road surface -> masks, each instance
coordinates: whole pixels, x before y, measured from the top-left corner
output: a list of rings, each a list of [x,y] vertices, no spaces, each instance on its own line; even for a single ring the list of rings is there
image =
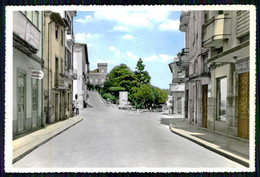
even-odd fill
[[[72,127],[38,148],[14,164],[14,167],[39,168],[76,168],[125,168],[180,168],[216,168],[220,167],[229,169],[243,166],[204,148],[190,141],[171,132],[167,123],[167,117],[161,113],[154,113],[150,112],[138,113],[135,111],[120,110],[115,107],[110,108],[103,103],[95,91],[89,93],[90,98],[89,102],[90,106],[84,110],[80,110],[80,114],[84,120]]]

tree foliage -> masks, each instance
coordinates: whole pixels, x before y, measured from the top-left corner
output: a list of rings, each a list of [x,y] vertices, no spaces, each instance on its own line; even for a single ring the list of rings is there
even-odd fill
[[[122,91],[128,91],[128,98],[132,105],[136,106],[136,108],[146,108],[152,105],[163,104],[166,102],[167,94],[166,92],[158,88],[151,85],[150,82],[151,78],[148,72],[144,70],[145,66],[141,58],[140,58],[137,63],[135,72],[131,71],[128,65],[122,64],[113,68],[107,76],[107,80],[104,84],[104,88],[99,91],[104,99],[108,99],[114,102],[118,102],[119,92]]]
[[[148,72],[143,69],[145,69],[145,65],[143,63],[142,59],[140,58],[137,63],[136,67],[137,71],[136,69],[135,74],[140,81],[141,84],[150,84],[151,77],[150,76]]]

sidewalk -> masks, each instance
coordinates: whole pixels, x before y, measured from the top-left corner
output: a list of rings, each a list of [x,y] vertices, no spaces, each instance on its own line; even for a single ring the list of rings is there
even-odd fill
[[[76,116],[57,122],[46,126],[46,127],[31,133],[20,138],[16,139],[12,142],[13,146],[13,163],[14,163],[35,149],[53,138],[82,120],[82,116]]]
[[[249,167],[249,144],[248,140],[245,140],[241,138],[228,136],[213,132],[204,128],[194,127],[196,126],[190,125],[188,124],[184,118],[179,118],[171,117],[174,119],[169,120],[169,126],[171,131],[200,145],[229,159],[230,159],[247,167]]]

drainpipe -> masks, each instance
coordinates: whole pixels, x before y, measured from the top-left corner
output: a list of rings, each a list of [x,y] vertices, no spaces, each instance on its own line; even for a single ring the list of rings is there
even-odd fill
[[[42,78],[41,83],[41,91],[42,103],[42,107],[41,116],[42,120],[41,121],[42,127],[45,127],[46,123],[46,117],[44,109],[44,96],[43,89],[44,85],[43,87],[44,82]],[[41,52],[41,56],[43,60],[42,65],[41,64],[42,68],[43,72],[44,70],[44,58],[43,54],[44,48],[43,42],[44,40],[43,36],[44,38],[44,23],[45,25],[44,16],[44,12],[42,12],[41,17],[42,21],[43,19],[42,26],[42,30],[41,28],[42,33],[41,44],[42,48],[41,46],[42,51]]]

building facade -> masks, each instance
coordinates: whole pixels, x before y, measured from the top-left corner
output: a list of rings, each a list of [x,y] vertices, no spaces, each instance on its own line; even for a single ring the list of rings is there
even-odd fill
[[[44,108],[46,115],[46,123],[52,123],[60,120],[65,119],[65,86],[64,77],[65,70],[64,72],[65,49],[65,29],[67,25],[64,20],[59,13],[48,11],[44,11],[44,76],[45,74],[44,81]]]
[[[43,80],[40,78],[34,77],[34,73],[41,73],[43,70],[43,62],[44,64],[43,55],[43,12],[39,11],[13,11],[13,16],[13,85],[13,137],[16,137],[24,133],[38,128],[45,125],[45,116],[43,110]]]
[[[185,75],[185,71],[179,69],[179,68],[176,63],[177,60],[179,60],[175,58],[176,61],[173,62],[169,64],[169,67],[172,74],[172,82],[170,85],[170,94],[172,98],[172,100],[171,113],[176,114],[180,114],[184,115],[185,111],[184,107],[185,105],[185,82],[186,80]]]
[[[89,78],[89,83],[92,85],[102,87],[104,86],[104,82],[106,81],[107,69],[108,64],[106,63],[98,63],[98,68],[92,71],[90,71]]]
[[[73,53],[74,57],[73,64],[77,71],[77,79],[75,80],[73,80],[73,100],[75,100],[75,95],[78,95],[79,109],[82,109],[86,107],[86,103],[88,95],[87,90],[87,86],[89,70],[89,64],[88,53],[87,44],[84,44],[76,43],[74,47]]]
[[[186,111],[189,122],[197,126],[207,128],[211,130],[233,136],[237,136],[248,139],[249,137],[249,48],[249,11],[191,11],[187,12],[182,12],[180,20],[180,31],[185,32],[185,48],[188,59],[188,75],[189,79],[185,85],[186,95],[188,98],[188,102]],[[182,57],[180,57],[180,68],[183,64]],[[185,53],[180,55],[185,57]]]
[[[202,26],[203,32],[202,40],[202,45],[209,50],[207,62],[209,64],[211,77],[211,83],[209,87],[208,104],[208,116],[207,125],[209,129],[219,132],[234,136],[237,136],[248,139],[249,137],[249,65],[250,61],[249,50],[249,31],[249,11],[206,11],[204,15],[205,21],[204,25]]]
[[[64,64],[65,70],[64,75],[65,99],[65,106],[64,104],[65,110],[65,118],[73,116],[72,106],[73,104],[73,80],[77,80],[77,70],[73,68],[73,48],[75,44],[75,39],[73,29],[73,19],[76,15],[77,11],[65,11],[60,13],[62,17],[67,24],[67,26],[65,30],[65,59]]]

